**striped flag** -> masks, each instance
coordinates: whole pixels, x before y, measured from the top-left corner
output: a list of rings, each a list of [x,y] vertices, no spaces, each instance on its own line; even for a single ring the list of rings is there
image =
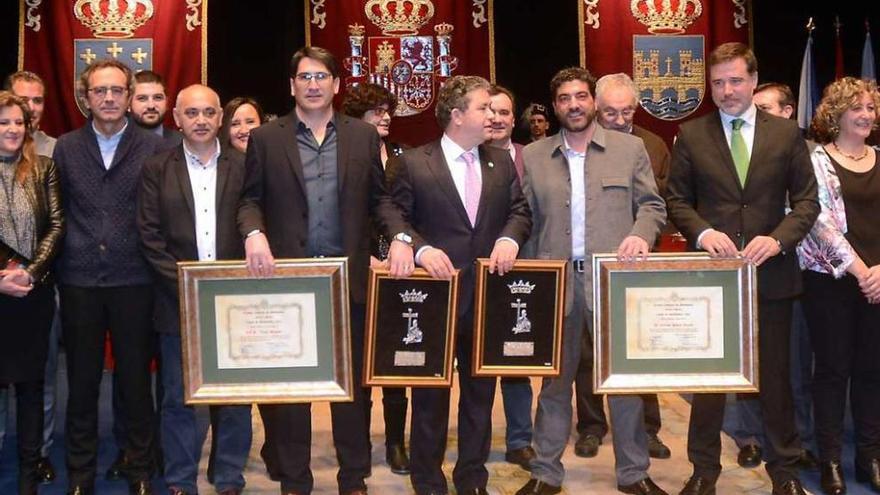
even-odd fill
[[[812,50],[813,39],[812,38],[812,32],[809,33],[803,58],[799,88],[799,93],[797,115],[798,124],[801,129],[808,130],[819,99],[818,86],[816,80],[815,68],[813,63]]]

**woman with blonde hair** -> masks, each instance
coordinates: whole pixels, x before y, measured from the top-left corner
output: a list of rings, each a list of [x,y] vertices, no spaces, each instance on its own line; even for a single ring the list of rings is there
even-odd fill
[[[835,81],[826,88],[811,126],[812,134],[818,143],[810,154],[818,184],[821,212],[811,231],[798,248],[800,263],[804,273],[804,309],[815,355],[813,386],[816,438],[819,450],[822,491],[834,495],[847,493],[841,465],[841,450],[847,389],[849,383],[856,442],[856,479],[868,483],[874,492],[880,493],[880,344],[880,225],[876,216],[880,206],[880,150],[867,145],[865,141],[880,121],[880,95],[874,82],[848,77]]]
[[[49,342],[49,334],[55,308],[53,284],[48,272],[59,247],[64,228],[57,171],[51,159],[37,155],[31,131],[30,114],[26,101],[7,91],[0,91],[0,319],[3,323],[0,333],[0,386],[14,386],[16,391],[19,470],[18,492],[22,495],[36,494],[38,489],[37,465],[40,460],[43,440],[43,385]]]

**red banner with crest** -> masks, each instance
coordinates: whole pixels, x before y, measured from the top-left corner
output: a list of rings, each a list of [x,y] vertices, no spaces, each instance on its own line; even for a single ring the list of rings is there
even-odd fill
[[[750,42],[751,6],[748,0],[582,0],[580,9],[581,63],[597,76],[622,72],[632,77],[639,91],[638,97],[641,108],[636,114],[636,123],[662,136],[670,145],[681,121],[715,109],[708,90],[706,58],[715,47],[726,42]]]
[[[102,58],[115,58],[137,71],[151,69],[162,75],[166,83],[166,92],[170,95],[191,84],[207,82],[207,0],[20,0],[20,31],[19,68],[37,73],[46,83],[46,106],[40,127],[54,137],[83,125],[86,116],[76,92],[76,80],[89,63]]]
[[[346,87],[365,82],[380,84],[398,96],[398,105],[391,125],[391,140],[411,145],[419,145],[436,138],[441,134],[434,115],[434,109],[437,91],[445,80],[454,75],[478,75],[494,81],[493,0],[304,0],[306,12],[306,40],[308,45],[324,47],[334,53],[342,66],[342,81],[339,100]]]

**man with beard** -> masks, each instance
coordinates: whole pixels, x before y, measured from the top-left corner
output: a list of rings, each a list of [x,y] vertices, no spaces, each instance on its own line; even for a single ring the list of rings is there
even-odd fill
[[[560,70],[550,82],[553,106],[561,126],[558,134],[526,146],[523,152],[525,173],[523,190],[533,214],[534,234],[526,246],[527,257],[571,260],[568,265],[561,374],[555,378],[545,378],[538,400],[534,443],[537,456],[532,462],[532,478],[516,495],[549,495],[561,492],[564,473],[561,457],[569,438],[572,416],[572,386],[582,353],[592,354],[592,348],[582,348],[583,336],[592,334],[592,284],[589,259],[593,253],[615,251],[622,260],[633,261],[648,254],[665,220],[664,204],[658,193],[647,152],[641,139],[622,133],[607,131],[597,124],[594,99],[595,79],[586,69],[576,67]],[[618,488],[623,493],[646,495],[666,495],[646,474],[650,463],[644,424],[643,404],[639,395],[627,396],[609,396]]]
[[[161,75],[150,70],[144,70],[135,74],[135,86],[130,105],[130,115],[137,125],[153,132],[163,139],[163,150],[174,148],[182,142],[182,134],[177,130],[166,128],[163,124],[168,105],[165,83]]]

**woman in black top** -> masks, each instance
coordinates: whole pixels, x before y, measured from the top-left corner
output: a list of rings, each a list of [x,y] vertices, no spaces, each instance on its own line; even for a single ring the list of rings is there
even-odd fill
[[[57,252],[64,227],[57,171],[51,159],[37,155],[31,133],[30,114],[26,101],[3,90],[0,94],[0,321],[0,386],[14,386],[16,390],[20,494],[36,494],[38,485],[37,470],[43,438],[43,383],[48,350],[49,333],[55,309],[54,292],[48,272],[51,263]]]

